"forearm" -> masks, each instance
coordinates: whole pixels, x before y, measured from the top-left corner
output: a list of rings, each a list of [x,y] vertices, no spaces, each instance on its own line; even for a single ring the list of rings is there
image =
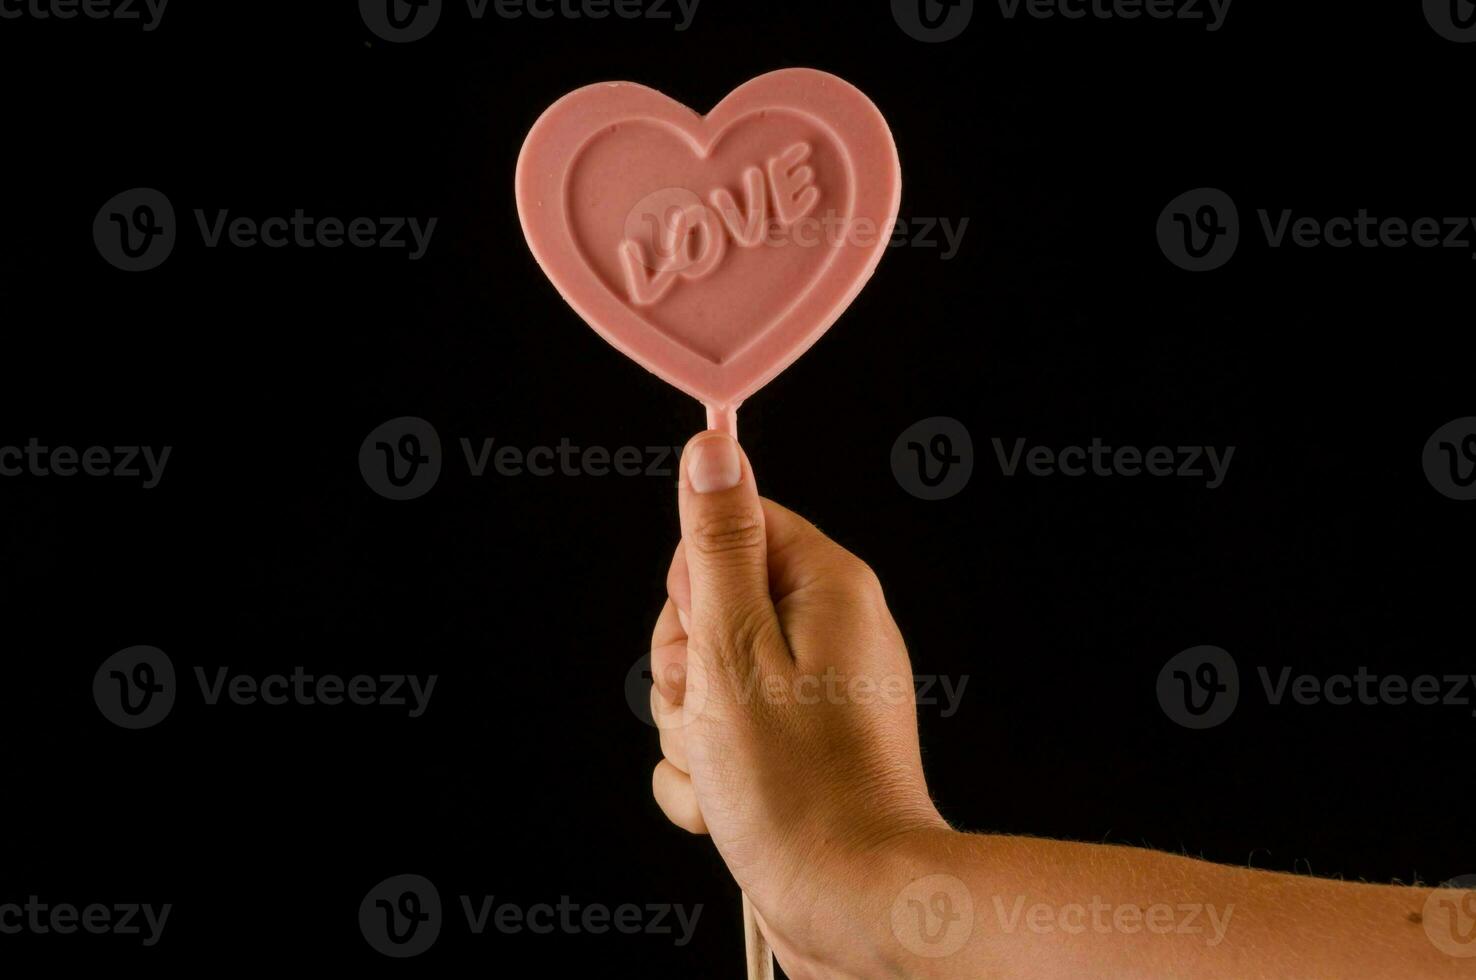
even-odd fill
[[[968,835],[942,830],[918,832],[873,861],[863,909],[874,926],[872,949],[836,970],[840,974],[926,978],[984,977],[1041,980],[1188,978],[1195,980],[1301,980],[1372,978],[1476,977],[1476,959],[1454,959],[1429,940],[1421,921],[1430,889],[1356,884],[1236,868],[1142,849],[1022,838]]]
[[[652,635],[653,713],[662,721],[662,761],[653,774],[653,793],[674,824],[710,834],[754,907],[787,975],[797,980],[964,980],[1476,980],[1476,893],[1353,884],[1229,867],[1142,849],[956,833],[937,814],[923,775],[909,657],[875,573],[800,517],[758,497],[748,462],[727,435],[704,432],[685,451],[679,495],[683,537],[668,573],[668,600]],[[807,679],[846,679],[848,696],[800,697]]]

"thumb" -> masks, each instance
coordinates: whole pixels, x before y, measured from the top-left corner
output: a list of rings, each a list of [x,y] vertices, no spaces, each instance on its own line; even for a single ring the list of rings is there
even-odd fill
[[[689,618],[689,650],[698,657],[715,657],[720,664],[742,670],[752,663],[759,647],[782,636],[769,591],[765,517],[750,464],[734,438],[712,429],[693,437],[682,454],[679,505],[683,543],[691,590]]]

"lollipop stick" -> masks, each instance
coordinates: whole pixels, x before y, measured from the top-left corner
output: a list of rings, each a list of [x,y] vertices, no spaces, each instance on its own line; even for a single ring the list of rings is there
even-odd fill
[[[771,950],[758,925],[754,908],[748,896],[743,894],[744,930],[748,980],[774,980],[774,968]],[[706,405],[708,430],[720,430],[737,439],[737,406],[720,406]]]
[[[774,968],[771,951],[766,940],[759,929],[754,908],[747,895],[743,895],[745,943],[747,958],[747,980],[774,980]]]
[[[737,406],[720,406],[706,405],[708,430],[720,430],[737,439]]]

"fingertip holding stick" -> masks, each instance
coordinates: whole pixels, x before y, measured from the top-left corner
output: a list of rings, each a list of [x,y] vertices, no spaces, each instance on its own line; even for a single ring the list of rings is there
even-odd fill
[[[743,899],[744,930],[748,980],[774,980],[774,964],[771,950],[759,927],[754,906],[745,892]]]

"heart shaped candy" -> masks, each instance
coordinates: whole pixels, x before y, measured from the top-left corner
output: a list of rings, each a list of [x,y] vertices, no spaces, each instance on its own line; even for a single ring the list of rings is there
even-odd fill
[[[703,117],[650,88],[625,82],[590,85],[564,96],[540,117],[524,143],[516,171],[517,210],[532,253],[560,293],[587,322],[619,350],[708,406],[710,426],[732,429],[737,406],[801,355],[840,316],[872,274],[892,235],[900,200],[900,168],[892,136],[879,110],[859,90],[833,75],[810,69],[786,69],[754,78]]]

